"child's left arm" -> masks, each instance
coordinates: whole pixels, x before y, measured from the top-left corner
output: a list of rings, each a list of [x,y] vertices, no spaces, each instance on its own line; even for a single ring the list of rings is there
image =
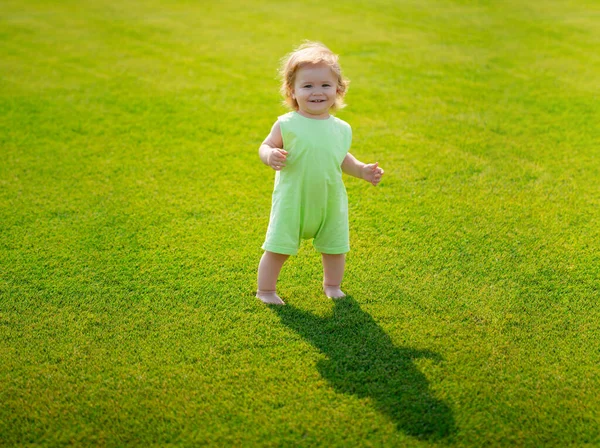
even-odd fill
[[[378,166],[378,162],[371,164],[366,164],[357,160],[352,154],[348,153],[341,164],[342,171],[351,176],[363,179],[375,186],[380,182],[384,172],[384,170]]]

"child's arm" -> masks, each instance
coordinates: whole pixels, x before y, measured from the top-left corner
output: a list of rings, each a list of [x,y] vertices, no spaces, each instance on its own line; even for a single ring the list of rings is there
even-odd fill
[[[363,179],[375,186],[381,181],[381,178],[385,171],[379,167],[377,162],[373,164],[366,164],[357,160],[352,154],[348,153],[342,163],[341,167],[343,172],[354,177]]]
[[[283,141],[280,126],[278,121],[276,121],[272,128],[270,133],[260,146],[259,151],[259,155],[262,162],[277,171],[282,170],[285,166],[287,152],[283,148]]]

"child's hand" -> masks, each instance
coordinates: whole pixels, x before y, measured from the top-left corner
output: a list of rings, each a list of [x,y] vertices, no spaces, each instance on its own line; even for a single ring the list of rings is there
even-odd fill
[[[278,171],[285,167],[286,157],[288,153],[284,150],[279,148],[272,148],[271,152],[269,153],[267,161],[269,166],[275,170]]]
[[[384,173],[384,170],[378,166],[378,162],[372,164],[366,164],[362,169],[362,175],[363,179],[375,186],[380,182],[382,177]]]

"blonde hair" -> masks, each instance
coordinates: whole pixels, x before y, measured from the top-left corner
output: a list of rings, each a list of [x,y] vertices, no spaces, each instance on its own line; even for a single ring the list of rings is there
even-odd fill
[[[307,65],[312,65],[323,63],[329,66],[333,73],[337,77],[336,96],[336,100],[331,109],[334,112],[346,106],[344,102],[344,97],[348,89],[349,81],[343,77],[340,66],[338,62],[338,56],[321,43],[317,42],[306,41],[282,59],[279,73],[282,81],[280,91],[284,98],[284,104],[288,107],[294,110],[298,110],[298,103],[292,96],[297,71],[301,68]]]

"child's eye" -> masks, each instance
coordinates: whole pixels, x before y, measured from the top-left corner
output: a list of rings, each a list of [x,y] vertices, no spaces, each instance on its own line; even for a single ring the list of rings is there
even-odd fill
[[[329,87],[332,85],[328,84],[323,84],[323,87]]]
[[[309,84],[304,86],[306,88],[310,88],[313,86]]]

